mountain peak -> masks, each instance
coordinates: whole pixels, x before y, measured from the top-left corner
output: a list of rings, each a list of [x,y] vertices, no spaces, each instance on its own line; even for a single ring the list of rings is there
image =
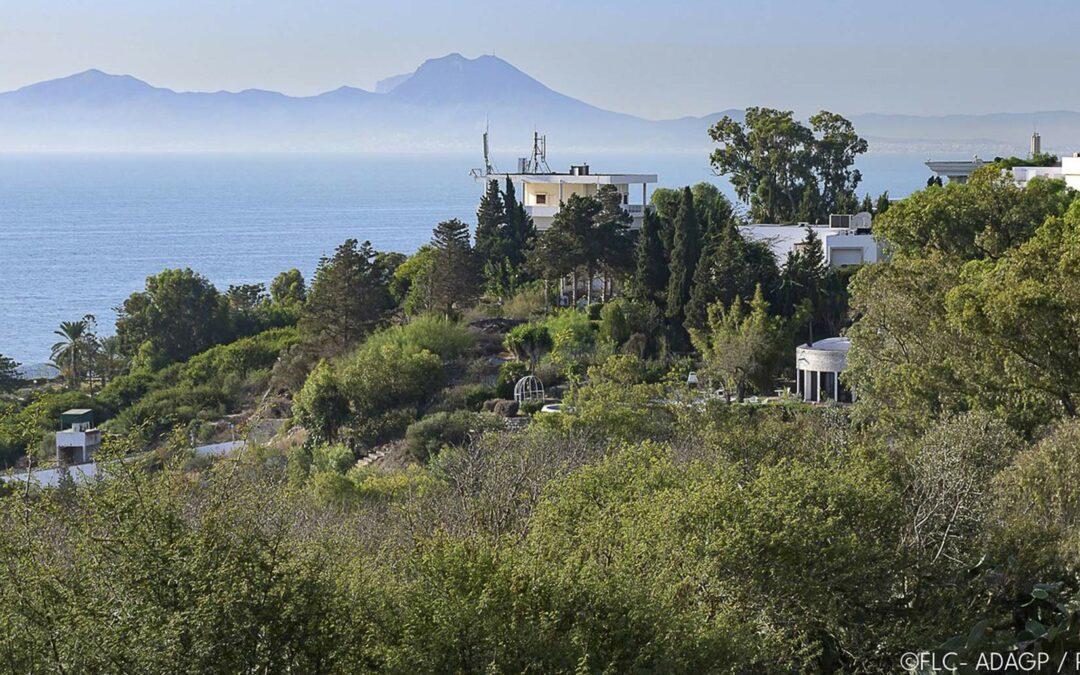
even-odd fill
[[[129,97],[149,92],[157,92],[170,91],[158,89],[130,75],[113,75],[98,69],[93,68],[75,74],[26,86],[16,91],[25,99],[31,99],[40,102],[74,100],[108,102],[120,102]]]
[[[565,99],[564,97],[500,58],[490,55],[469,58],[455,52],[445,56],[426,60],[413,74],[393,83],[386,94],[396,99],[415,104],[427,105],[431,104],[484,105],[527,102],[532,104]]]

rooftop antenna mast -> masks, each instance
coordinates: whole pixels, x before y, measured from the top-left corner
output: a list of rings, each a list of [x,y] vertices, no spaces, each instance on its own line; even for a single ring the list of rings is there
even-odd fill
[[[547,161],[546,156],[546,135],[541,136],[538,132],[534,131],[532,155],[529,162],[528,169],[528,173],[552,173]]]
[[[489,126],[486,119],[485,126],[485,131],[483,135],[483,150],[485,171],[488,176],[496,172],[495,168],[490,161],[489,150]]]
[[[483,158],[484,164],[483,168],[471,169],[470,174],[475,177],[490,176],[496,173],[497,169],[493,165],[490,160],[489,143],[489,135],[488,122],[485,120],[485,130],[483,133]]]

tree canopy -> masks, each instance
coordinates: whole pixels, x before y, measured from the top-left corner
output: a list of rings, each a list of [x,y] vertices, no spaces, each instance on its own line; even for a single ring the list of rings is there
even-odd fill
[[[861,181],[861,172],[852,168],[856,158],[867,151],[867,142],[857,135],[851,123],[839,115],[824,110],[810,117],[808,126],[796,120],[792,112],[749,106],[741,123],[728,116],[723,117],[709,131],[712,140],[721,145],[711,155],[712,165],[719,174],[728,176],[739,198],[750,207],[750,219],[759,223],[823,222],[831,212],[850,212],[852,204],[857,205],[855,191]]]

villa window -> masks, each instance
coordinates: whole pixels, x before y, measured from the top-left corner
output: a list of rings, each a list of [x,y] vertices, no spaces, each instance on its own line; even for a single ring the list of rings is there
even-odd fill
[[[535,195],[535,200],[537,205],[547,205],[547,195],[543,193],[539,193]]]

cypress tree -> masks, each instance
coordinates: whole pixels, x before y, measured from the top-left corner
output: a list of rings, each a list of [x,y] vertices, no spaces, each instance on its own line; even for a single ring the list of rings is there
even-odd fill
[[[668,265],[659,216],[652,210],[646,210],[636,243],[635,260],[634,291],[639,297],[653,301],[662,307],[665,300],[669,274]]]
[[[506,222],[506,213],[497,181],[491,180],[487,185],[485,192],[480,201],[477,212],[477,223],[475,235],[475,249],[480,262],[484,265],[502,260],[506,253],[507,244],[505,240],[504,229]]]
[[[517,201],[513,182],[507,177],[502,197],[505,214],[505,230],[504,239],[506,243],[505,256],[515,269],[522,265],[526,259],[527,252],[536,234],[534,223],[525,210],[524,205]]]
[[[686,305],[689,301],[692,282],[700,253],[700,234],[691,189],[687,186],[683,191],[674,226],[670,264],[670,275],[667,290],[666,313],[673,325],[681,328],[684,322]]]
[[[874,210],[874,204],[869,194],[865,194],[865,195],[861,205],[861,211],[873,214]]]
[[[719,302],[727,307],[737,296],[750,298],[759,285],[768,297],[772,297],[779,285],[779,269],[774,255],[766,242],[747,241],[734,226],[730,224],[721,229],[713,241],[708,242],[696,268],[690,301],[686,310],[686,324],[688,328],[703,329],[707,324],[709,307]]]

